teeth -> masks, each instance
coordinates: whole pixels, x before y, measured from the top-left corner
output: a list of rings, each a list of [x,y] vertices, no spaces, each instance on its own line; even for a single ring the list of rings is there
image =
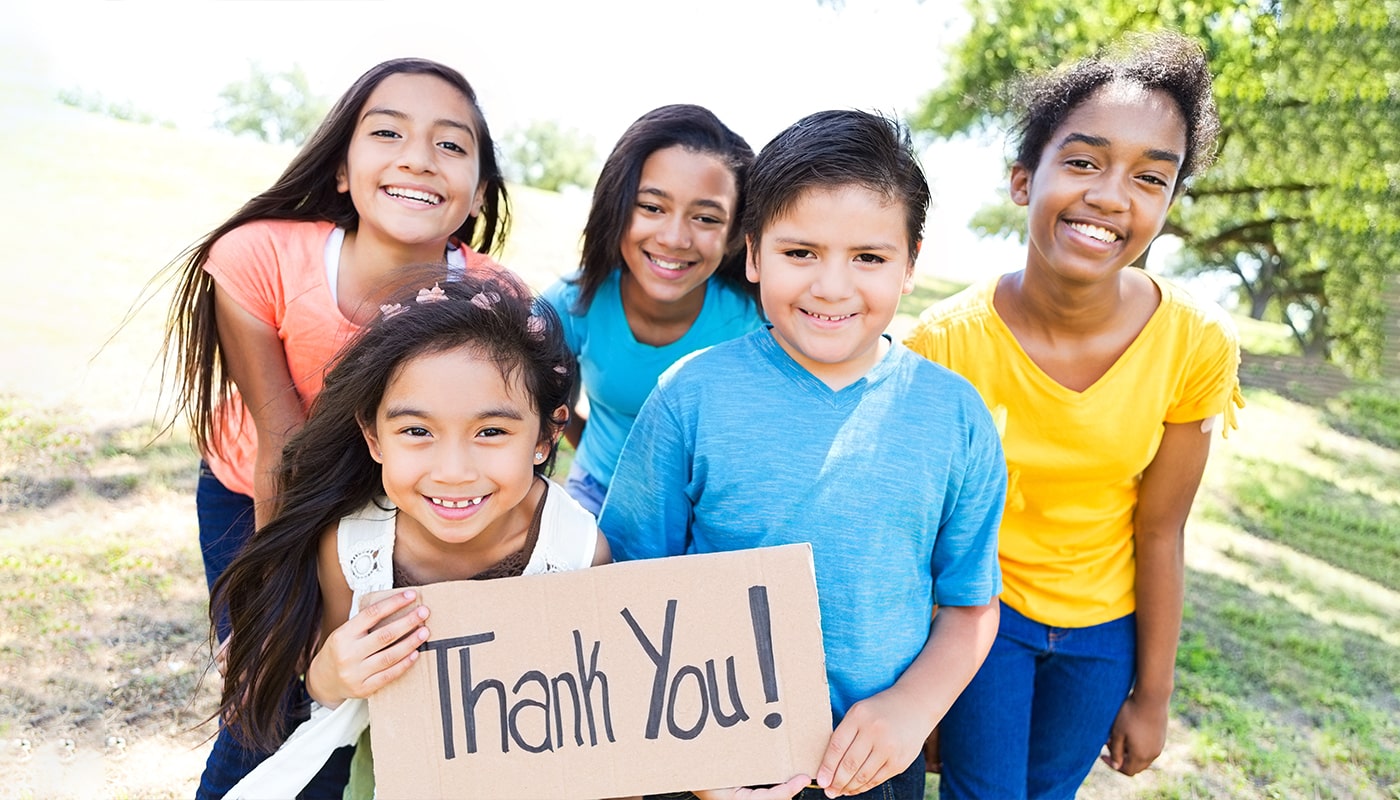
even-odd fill
[[[483,499],[482,497],[459,501],[448,501],[437,498],[431,497],[428,499],[434,504],[445,508],[454,509],[464,508],[479,505]]]
[[[1068,223],[1071,228],[1089,237],[1103,242],[1110,243],[1117,241],[1119,237],[1113,232],[1101,227],[1093,225],[1081,223]]]
[[[664,259],[648,254],[651,261],[655,264],[663,269],[673,271],[680,271],[690,267],[690,262],[686,261],[675,261]]]
[[[817,319],[824,321],[841,321],[854,316],[850,314],[831,316],[808,311],[807,314]]]
[[[441,202],[441,198],[437,195],[431,193],[400,187],[389,187],[384,190],[390,195],[406,199],[414,200],[432,205],[436,205]]]

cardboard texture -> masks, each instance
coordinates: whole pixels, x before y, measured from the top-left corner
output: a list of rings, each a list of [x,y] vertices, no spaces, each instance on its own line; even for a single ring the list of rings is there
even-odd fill
[[[815,774],[832,728],[811,548],[805,544],[616,564],[576,571],[498,580],[433,584],[420,589],[432,636],[407,674],[369,698],[377,798],[601,798],[679,790],[776,783],[800,773]]]

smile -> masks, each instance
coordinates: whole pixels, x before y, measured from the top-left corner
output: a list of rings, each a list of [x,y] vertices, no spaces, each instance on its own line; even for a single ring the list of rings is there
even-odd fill
[[[827,322],[839,322],[854,317],[856,314],[834,315],[828,315],[820,314],[802,309],[802,313],[815,319]]]
[[[484,500],[484,496],[465,500],[453,501],[432,497],[426,498],[435,505],[450,509],[457,509],[470,507],[478,505]]]
[[[1099,226],[1084,223],[1070,222],[1066,224],[1074,230],[1090,238],[1107,243],[1112,243],[1118,241],[1119,237],[1116,233]]]
[[[440,196],[429,192],[401,187],[385,187],[384,192],[393,197],[421,202],[434,206],[440,204],[444,199]]]
[[[664,270],[676,272],[685,270],[693,266],[694,262],[690,261],[664,259],[656,256],[646,251],[645,255],[652,264]]]

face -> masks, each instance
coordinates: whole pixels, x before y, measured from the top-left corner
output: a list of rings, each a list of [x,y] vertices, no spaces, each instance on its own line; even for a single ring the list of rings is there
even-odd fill
[[[448,83],[437,76],[399,73],[386,77],[371,94],[362,109],[343,164],[337,174],[337,191],[349,193],[360,218],[357,236],[381,239],[390,247],[424,246],[433,261],[439,259],[447,240],[481,205],[484,193],[479,174],[478,140],[473,109],[465,97]]]
[[[776,340],[794,360],[835,389],[856,381],[873,367],[884,352],[882,334],[893,318],[901,296],[913,290],[914,253],[910,253],[904,206],[862,186],[846,186],[809,191],[800,196],[789,212],[769,223],[758,242],[749,239],[748,278],[759,283],[761,301]]]
[[[621,240],[621,252],[631,284],[650,302],[661,304],[703,300],[703,284],[714,274],[725,254],[727,239],[737,204],[737,183],[731,170],[717,157],[674,146],[653,152],[643,165],[631,221]]]
[[[399,534],[421,536],[439,546],[487,549],[530,519],[514,512],[533,486],[535,465],[543,462],[551,442],[542,432],[538,414],[518,374],[507,381],[495,363],[481,358],[471,348],[462,348],[415,357],[402,365],[390,382],[371,426],[362,427],[372,457],[383,465],[383,488],[400,511]]]
[[[1027,267],[1069,282],[1089,283],[1111,277],[1140,257],[1163,227],[1186,146],[1185,120],[1168,94],[1132,85],[1111,84],[1098,90],[1071,112],[1051,137],[1033,174],[1017,163],[1011,171],[1011,195],[1014,202],[1028,207],[1029,246]]]

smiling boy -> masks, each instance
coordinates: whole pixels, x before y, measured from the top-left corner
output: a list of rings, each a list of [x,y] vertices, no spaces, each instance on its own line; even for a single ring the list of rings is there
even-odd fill
[[[1006,491],[1005,463],[994,425],[980,397],[964,379],[913,354],[884,334],[902,295],[910,291],[930,194],[902,125],[859,110],[811,114],[779,135],[759,155],[752,169],[743,221],[748,248],[747,276],[757,283],[769,325],[751,335],[695,354],[670,369],[643,407],[623,451],[600,522],[619,560],[807,542],[813,546],[834,729],[812,790],[805,775],[768,789],[738,791],[750,798],[858,795],[881,787],[882,797],[923,798],[923,741],[980,665],[997,630],[999,579],[995,537]],[[734,797],[736,789],[701,792],[704,797]]]

